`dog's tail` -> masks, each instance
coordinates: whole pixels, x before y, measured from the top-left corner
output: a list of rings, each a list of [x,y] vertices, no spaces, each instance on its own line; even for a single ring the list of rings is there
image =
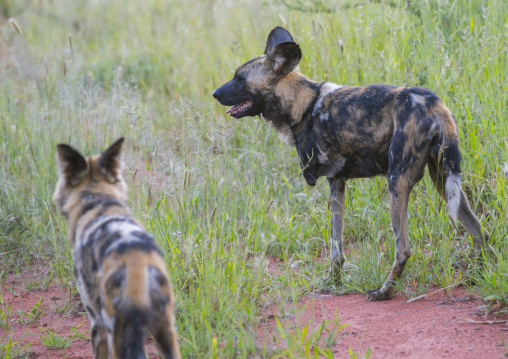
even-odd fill
[[[435,140],[431,150],[431,162],[429,168],[433,180],[446,202],[449,210],[449,214],[452,219],[456,221],[461,201],[461,181],[460,172],[461,156],[458,143],[458,134],[456,120],[447,107],[439,100],[433,109],[433,117],[437,119],[440,127],[439,133]]]
[[[180,359],[180,354],[176,334],[175,320],[173,311],[174,299],[170,282],[165,265],[159,253],[153,251],[148,253],[141,250],[133,250],[121,256],[122,265],[104,280],[104,311],[108,314],[108,310],[112,312],[107,319],[112,320],[112,331],[113,339],[111,345],[116,357],[137,359],[146,358],[144,348],[145,329],[148,329],[154,338],[162,358]]]

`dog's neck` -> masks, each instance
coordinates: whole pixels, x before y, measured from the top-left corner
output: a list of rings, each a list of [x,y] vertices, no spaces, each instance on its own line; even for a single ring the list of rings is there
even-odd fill
[[[309,107],[315,100],[319,93],[320,83],[311,80],[305,76],[295,71],[293,71],[278,82],[275,88],[275,95],[280,102],[281,108],[285,109],[291,120],[290,126],[298,124]]]
[[[274,126],[281,136],[284,141],[289,144],[294,144],[293,128],[297,126],[302,120],[304,116],[310,109],[319,95],[319,90],[321,83],[316,82],[297,72],[293,71],[278,82],[275,88],[273,103],[268,105],[269,111],[263,112],[262,116]]]

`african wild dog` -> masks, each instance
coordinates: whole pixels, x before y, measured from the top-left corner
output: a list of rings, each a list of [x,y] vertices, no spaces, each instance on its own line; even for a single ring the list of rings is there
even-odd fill
[[[59,178],[53,200],[67,220],[69,236],[72,242],[75,275],[81,299],[91,319],[91,337],[95,358],[145,358],[143,344],[146,327],[155,339],[159,352],[163,358],[180,358],[175,325],[174,302],[171,282],[162,256],[153,238],[133,216],[127,206],[127,187],[121,175],[120,157],[124,138],[120,138],[100,155],[85,158],[69,145],[61,144],[57,146]]]
[[[435,187],[448,205],[450,216],[461,221],[472,236],[476,247],[480,247],[489,236],[472,212],[461,188],[460,171],[461,156],[459,151],[456,121],[449,110],[437,96],[427,88],[374,85],[361,87],[341,86],[327,82],[315,82],[294,70],[302,58],[301,50],[288,31],[281,27],[276,27],[269,34],[264,54],[245,63],[237,69],[232,79],[214,91],[213,95],[222,105],[233,106],[226,112],[235,118],[258,115],[270,122],[286,141],[296,147],[304,178],[313,187],[319,177],[326,176],[330,185],[332,218],[331,280],[340,281],[340,269],[345,260],[342,241],[345,186],[347,179],[386,175],[388,182],[391,220],[396,242],[395,260],[391,271],[382,288],[367,291],[367,300],[385,300],[394,297],[394,281],[399,278],[411,253],[408,241],[407,212],[409,194],[413,186],[422,179],[426,164]]]

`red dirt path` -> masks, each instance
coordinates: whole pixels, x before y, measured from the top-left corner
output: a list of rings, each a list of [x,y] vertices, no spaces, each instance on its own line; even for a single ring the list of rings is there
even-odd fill
[[[306,309],[295,316],[280,319],[288,325],[301,326],[311,321],[314,328],[325,320],[333,321],[335,310],[341,318],[341,323],[351,323],[348,327],[341,330],[334,349],[335,358],[347,358],[349,346],[362,356],[368,348],[372,348],[371,358],[503,358],[508,350],[502,343],[508,340],[508,323],[500,324],[485,324],[463,323],[467,318],[478,321],[496,320],[496,318],[484,318],[478,314],[481,301],[477,298],[469,297],[465,289],[454,289],[451,297],[441,293],[410,303],[399,294],[392,301],[378,302],[367,302],[364,295],[355,294],[341,295],[323,295],[309,294],[297,303],[297,309],[307,305]],[[64,299],[65,295],[59,287],[52,285],[48,290],[27,292],[22,284],[23,279],[10,274],[1,289],[3,305],[10,305],[14,318],[19,318],[17,311],[22,308],[26,313],[42,296],[47,307],[44,315],[35,323],[24,326],[12,320],[8,334],[0,328],[0,343],[4,342],[6,335],[11,335],[14,340],[22,344],[32,343],[28,350],[31,358],[92,358],[91,343],[77,337],[67,349],[48,350],[40,340],[40,328],[55,330],[61,335],[69,336],[72,328],[82,323],[78,330],[88,337],[89,321],[82,308],[78,306],[77,311],[69,316],[60,315],[55,310],[57,302]],[[281,305],[272,305],[261,318],[259,334],[261,338],[271,338],[272,334],[277,332],[274,314],[279,314]],[[152,358],[156,357],[154,344],[147,341],[147,346]],[[291,309],[286,305],[286,314]],[[8,289],[14,289],[15,295]]]
[[[284,319],[298,328],[312,320],[314,328],[325,320],[333,321],[335,310],[341,319],[341,324],[350,323],[350,325],[340,331],[337,343],[333,349],[336,358],[349,358],[349,346],[362,357],[370,346],[371,350],[371,358],[489,358],[503,358],[508,352],[508,347],[503,346],[503,341],[508,342],[508,323],[486,324],[463,323],[469,319],[477,321],[499,320],[503,318],[484,318],[479,313],[479,308],[482,304],[478,298],[468,296],[466,289],[455,289],[449,297],[441,293],[410,303],[399,294],[391,301],[375,302],[366,301],[365,295],[356,294],[338,295],[310,295],[298,302],[295,316]],[[277,305],[269,309],[260,333],[263,337],[270,338],[276,326],[274,315],[279,313],[281,306]],[[297,310],[307,305],[303,313]],[[286,306],[286,313],[292,309]]]

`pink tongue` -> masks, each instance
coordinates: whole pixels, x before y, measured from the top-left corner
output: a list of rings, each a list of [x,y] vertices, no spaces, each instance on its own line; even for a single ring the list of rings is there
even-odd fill
[[[236,105],[232,107],[226,111],[226,114],[233,113],[240,107],[244,104],[242,103],[243,104]]]

